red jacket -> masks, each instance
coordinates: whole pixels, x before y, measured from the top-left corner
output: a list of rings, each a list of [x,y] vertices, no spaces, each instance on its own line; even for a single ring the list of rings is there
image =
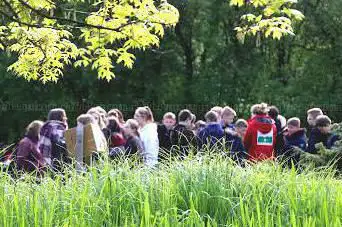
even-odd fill
[[[273,120],[269,116],[265,115],[256,115],[248,121],[248,127],[244,139],[244,144],[245,148],[248,152],[249,160],[258,161],[268,159],[274,159],[274,149],[276,141],[277,130]]]

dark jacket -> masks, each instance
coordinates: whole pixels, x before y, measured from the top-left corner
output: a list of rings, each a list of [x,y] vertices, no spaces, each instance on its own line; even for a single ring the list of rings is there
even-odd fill
[[[136,153],[140,153],[141,156],[143,152],[143,145],[141,139],[137,136],[131,136],[128,138],[127,139],[124,147],[126,152],[125,151],[125,155],[129,155],[127,156],[138,154]]]
[[[317,153],[317,149],[316,149],[315,145],[319,143],[323,143],[323,145],[327,148],[329,148],[328,143],[328,139],[333,135],[329,134],[325,134],[321,133],[319,129],[316,127],[311,130],[311,131],[308,143],[308,146],[306,151],[310,153]],[[331,145],[330,143],[329,145]]]
[[[305,129],[302,129],[293,134],[285,136],[285,147],[294,146],[299,148],[305,151],[307,146],[307,140],[306,133]]]
[[[175,127],[170,133],[171,140],[172,146],[172,156],[177,156],[183,158],[188,155],[191,147],[192,146],[196,147],[197,143],[196,142],[196,138],[194,132],[188,129],[183,125],[179,124],[175,126]]]
[[[281,127],[281,123],[279,119],[277,118],[274,120],[277,131],[276,140],[275,146],[276,156],[282,155],[285,146],[284,133],[284,128]]]
[[[221,124],[217,123],[213,123],[206,125],[206,127],[202,130],[200,131],[198,136],[199,142],[200,147],[203,147],[204,145],[209,143],[210,148],[211,147],[218,143],[218,141],[222,140],[223,137],[224,139],[224,131]]]
[[[231,133],[226,133],[225,137],[226,139],[226,145],[228,149],[229,151],[230,149],[230,156],[232,159],[240,164],[247,158],[247,154],[243,144],[242,140],[239,136],[230,134]]]
[[[276,126],[273,121],[269,116],[265,115],[256,115],[248,121],[248,127],[244,139],[244,146],[248,152],[248,159],[251,160],[256,161],[268,159],[274,159],[274,152],[276,141],[277,131]]]
[[[159,142],[159,147],[167,151],[169,151],[170,150],[172,145],[171,141],[170,130],[167,129],[165,125],[161,124],[160,123],[157,127],[158,136]]]
[[[44,159],[38,148],[38,138],[30,138],[26,136],[26,137],[22,139],[19,143],[17,150],[16,159],[18,169],[26,172],[41,171],[44,166]]]

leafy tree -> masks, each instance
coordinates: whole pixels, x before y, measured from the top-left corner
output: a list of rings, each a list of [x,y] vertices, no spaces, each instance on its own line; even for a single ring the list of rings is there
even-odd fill
[[[108,81],[115,77],[114,63],[121,64],[130,69],[132,68],[135,60],[136,50],[145,50],[151,47],[158,47],[167,27],[173,27],[177,24],[179,17],[178,10],[165,0],[108,0],[85,3],[77,0],[54,1],[48,0],[0,0],[1,25],[0,30],[0,49],[16,54],[19,59],[7,68],[17,75],[28,80],[39,80],[43,82],[52,81],[56,82],[63,74],[64,66],[72,64],[77,67],[84,67],[91,66],[92,70],[97,71],[98,77]],[[242,41],[246,35],[264,33],[266,37],[270,36],[279,39],[284,35],[293,34],[292,19],[300,20],[304,17],[299,11],[290,7],[296,0],[254,0],[250,1],[238,0],[230,0],[231,5],[253,7],[254,14],[249,13],[241,16],[241,26],[236,27],[238,37]],[[192,80],[194,69],[191,62],[195,60],[191,50],[192,46],[182,32],[176,29],[178,36],[181,40],[183,48],[186,53],[186,72],[188,76],[188,85]],[[198,14],[196,8],[191,7],[196,14],[191,15],[190,21]],[[183,16],[183,21],[189,19]],[[202,23],[197,19],[195,23]]]
[[[0,49],[14,53],[18,55],[18,60],[8,68],[14,73],[28,80],[40,80],[44,83],[48,81],[57,81],[63,74],[62,70],[65,65],[74,63],[74,66],[86,66],[91,65],[92,69],[97,70],[99,78],[109,80],[115,77],[113,70],[113,57],[117,64],[121,63],[128,68],[132,68],[135,59],[134,50],[139,49],[145,50],[150,47],[159,45],[159,38],[164,35],[164,27],[172,27],[177,23],[179,15],[177,9],[164,0],[160,1],[148,0],[141,1],[137,0],[108,0],[97,2],[84,8],[89,11],[81,12],[87,16],[78,18],[78,11],[74,10],[74,19],[58,15],[68,10],[66,2],[77,6],[79,1],[68,1],[64,2],[47,0],[0,0],[1,25],[0,30]],[[84,42],[76,43],[76,34]]]

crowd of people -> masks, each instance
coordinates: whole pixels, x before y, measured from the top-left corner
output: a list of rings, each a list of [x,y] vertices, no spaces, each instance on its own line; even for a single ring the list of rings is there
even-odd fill
[[[107,148],[104,154],[112,158],[121,155],[129,157],[133,155],[137,156],[142,163],[149,167],[155,167],[159,162],[175,158],[183,161],[191,154],[196,155],[201,152],[205,153],[210,150],[218,152],[225,156],[231,158],[241,165],[247,161],[254,162],[265,160],[274,159],[278,156],[284,157],[296,164],[299,160],[299,154],[291,152],[296,148],[306,152],[317,153],[316,144],[323,143],[326,148],[330,148],[341,138],[331,133],[331,119],[319,108],[314,108],[307,111],[307,121],[309,126],[307,130],[301,127],[301,120],[295,117],[287,119],[281,115],[276,107],[262,103],[251,106],[251,115],[250,120],[238,119],[235,110],[228,106],[224,107],[215,106],[203,116],[206,121],[196,120],[196,115],[187,109],[180,110],[177,116],[172,112],[165,113],[161,122],[157,123],[150,108],[146,106],[137,108],[132,119],[125,120],[121,110],[113,109],[107,112],[101,107],[91,108],[87,113],[80,115],[77,119],[77,124],[85,126],[89,124],[96,126],[96,131]],[[64,109],[51,109],[46,122],[34,121],[27,126],[25,137],[18,144],[15,161],[19,170],[27,172],[37,171],[43,173],[48,167],[59,170],[61,163],[71,163],[71,159],[66,148],[65,133],[68,128],[68,119]]]

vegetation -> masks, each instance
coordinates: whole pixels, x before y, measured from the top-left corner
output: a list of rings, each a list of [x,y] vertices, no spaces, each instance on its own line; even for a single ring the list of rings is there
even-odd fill
[[[298,174],[293,170],[287,170],[274,163],[262,163],[244,168],[235,165],[229,160],[216,157],[212,155],[161,166],[154,170],[141,168],[137,166],[133,167],[128,160],[117,164],[105,162],[101,163],[82,174],[72,170],[68,172],[67,177],[57,176],[53,179],[48,177],[43,178],[39,183],[35,183],[36,177],[24,176],[20,179],[14,180],[3,172],[1,173],[0,210],[0,225],[5,226],[41,226],[131,226],[135,225],[146,226],[219,226],[223,225],[244,226],[341,226],[342,214],[342,202],[341,198],[342,184],[340,180],[334,179],[328,171],[304,172]]]
[[[258,16],[262,9],[249,6],[236,7],[230,5],[228,0],[189,0],[185,1],[169,0],[168,2],[179,11],[179,19],[175,28],[166,29],[159,48],[153,46],[143,51],[132,51],[135,57],[134,70],[129,70],[121,64],[113,64],[112,72],[117,76],[109,82],[97,79],[97,71],[85,66],[75,68],[70,66],[64,67],[64,76],[59,78],[58,84],[50,83],[43,84],[32,80],[28,83],[6,68],[17,61],[15,54],[0,52],[0,118],[5,119],[0,126],[0,142],[8,144],[17,141],[22,135],[24,127],[33,120],[45,118],[50,108],[63,106],[67,111],[70,126],[75,125],[77,116],[93,106],[101,105],[107,109],[118,108],[124,112],[126,118],[132,118],[135,106],[150,105],[155,116],[158,121],[166,111],[176,112],[183,108],[188,107],[196,114],[198,119],[202,118],[204,113],[214,105],[230,105],[236,109],[240,118],[249,118],[248,108],[251,104],[265,102],[278,106],[282,114],[288,117],[298,116],[306,123],[306,110],[314,106],[320,107],[336,122],[342,121],[341,115],[342,69],[341,59],[342,27],[340,22],[342,16],[339,10],[342,6],[342,2],[338,0],[316,1],[301,0],[291,8],[299,10],[306,16],[301,22],[291,24],[297,36],[285,36],[280,41],[260,35],[246,37],[243,45],[237,38],[237,33],[234,28],[244,26],[240,16],[251,13]],[[68,15],[73,20],[76,8],[76,20],[84,21],[84,15],[79,12],[87,9],[88,2],[79,1],[76,6],[67,2],[62,6],[64,10],[56,7],[55,15]],[[84,41],[72,39],[78,47],[84,47]],[[80,37],[78,32],[73,38]],[[2,15],[0,20],[6,19]]]

